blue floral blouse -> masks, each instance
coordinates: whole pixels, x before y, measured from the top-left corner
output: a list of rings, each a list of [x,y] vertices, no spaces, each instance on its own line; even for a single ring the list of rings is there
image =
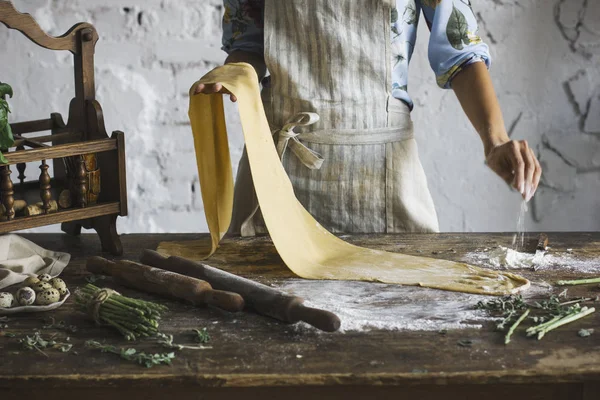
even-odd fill
[[[489,68],[490,56],[488,47],[476,33],[478,29],[477,22],[469,0],[396,0],[396,7],[391,11],[392,82],[392,95],[406,102],[412,110],[413,104],[407,92],[408,82],[408,67],[414,48],[417,32],[417,25],[422,11],[430,32],[428,55],[430,64],[436,76],[437,84],[443,88],[450,88],[451,79],[466,66],[474,62],[483,61]],[[264,0],[224,0],[224,5],[222,49],[228,53],[239,50],[263,54],[263,22]]]

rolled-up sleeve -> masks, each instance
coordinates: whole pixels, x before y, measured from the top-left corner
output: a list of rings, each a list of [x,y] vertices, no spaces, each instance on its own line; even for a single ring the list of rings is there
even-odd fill
[[[491,59],[488,47],[477,34],[478,27],[476,19],[469,0],[420,0],[424,16],[430,30],[430,36],[428,54],[430,64],[436,76],[437,84],[443,88],[451,88],[451,79],[466,66],[475,62],[484,62],[489,69]]]
[[[263,54],[264,50],[264,32],[263,28],[264,14],[264,0],[224,0],[224,13],[222,23],[223,32],[221,49],[230,54],[235,51],[245,51]]]

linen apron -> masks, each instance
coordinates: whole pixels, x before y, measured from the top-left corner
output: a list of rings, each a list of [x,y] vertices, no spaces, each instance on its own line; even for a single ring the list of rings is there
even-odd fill
[[[265,47],[265,61],[271,76],[270,85],[262,90],[262,98],[268,121],[274,133],[275,144],[299,201],[324,227],[333,232],[363,233],[438,232],[437,216],[418,154],[408,105],[390,95],[392,58],[390,47],[391,3],[385,0],[328,1],[324,0],[266,0],[264,17]],[[248,236],[267,232],[259,210],[252,183],[247,156],[244,150],[237,174],[232,222],[230,233]]]

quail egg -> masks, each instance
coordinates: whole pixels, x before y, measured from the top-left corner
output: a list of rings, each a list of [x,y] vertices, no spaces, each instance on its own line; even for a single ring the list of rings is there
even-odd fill
[[[28,287],[21,287],[16,293],[16,299],[19,304],[23,306],[27,306],[33,304],[35,301],[36,297],[36,293],[32,288]]]
[[[36,292],[41,292],[50,289],[52,289],[52,285],[48,282],[41,281],[39,282],[34,284],[30,287]]]
[[[11,293],[5,292],[1,292],[0,295],[0,308],[9,308],[13,305],[14,299],[13,295]]]
[[[52,279],[52,276],[48,274],[41,274],[36,277],[41,281],[48,282]]]
[[[60,278],[53,278],[49,283],[56,289],[58,290],[61,296],[65,295],[66,294],[68,290],[65,282]]]
[[[38,293],[35,300],[35,304],[40,305],[48,305],[59,301],[60,299],[60,295],[59,291],[53,288],[50,288],[50,289],[42,291],[43,292]]]
[[[23,282],[23,286],[26,286],[30,287],[35,284],[39,282],[41,282],[40,281],[37,276],[32,276],[34,275],[27,277]]]

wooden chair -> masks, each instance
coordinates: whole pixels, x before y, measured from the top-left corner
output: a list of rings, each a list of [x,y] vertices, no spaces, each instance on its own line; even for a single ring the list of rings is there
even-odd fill
[[[95,100],[94,69],[94,51],[98,36],[94,27],[87,23],[76,24],[62,36],[54,37],[47,35],[31,16],[17,11],[11,1],[0,0],[0,22],[9,28],[19,31],[36,44],[47,49],[57,51],[70,51],[74,58],[75,97],[70,102],[68,121],[65,125],[60,113],[52,113],[48,119],[22,122],[11,124],[16,146],[4,154],[8,164],[0,164],[0,193],[4,214],[0,223],[0,233],[58,223],[62,223],[62,231],[74,235],[79,235],[82,227],[96,230],[100,238],[103,250],[116,255],[122,254],[122,246],[116,230],[116,217],[127,215],[127,207],[124,138],[123,132],[115,131],[109,137],[105,129],[101,105]],[[15,199],[20,197],[28,202],[39,202],[40,215],[19,216],[15,212]],[[25,182],[27,162],[40,162],[41,173],[36,181]],[[15,164],[19,174],[19,183],[12,184],[10,167]],[[57,212],[54,203],[62,193],[67,195]],[[53,177],[49,177],[47,160],[53,160]],[[7,82],[17,88],[20,82]],[[49,135],[39,136],[42,131],[49,131]]]

